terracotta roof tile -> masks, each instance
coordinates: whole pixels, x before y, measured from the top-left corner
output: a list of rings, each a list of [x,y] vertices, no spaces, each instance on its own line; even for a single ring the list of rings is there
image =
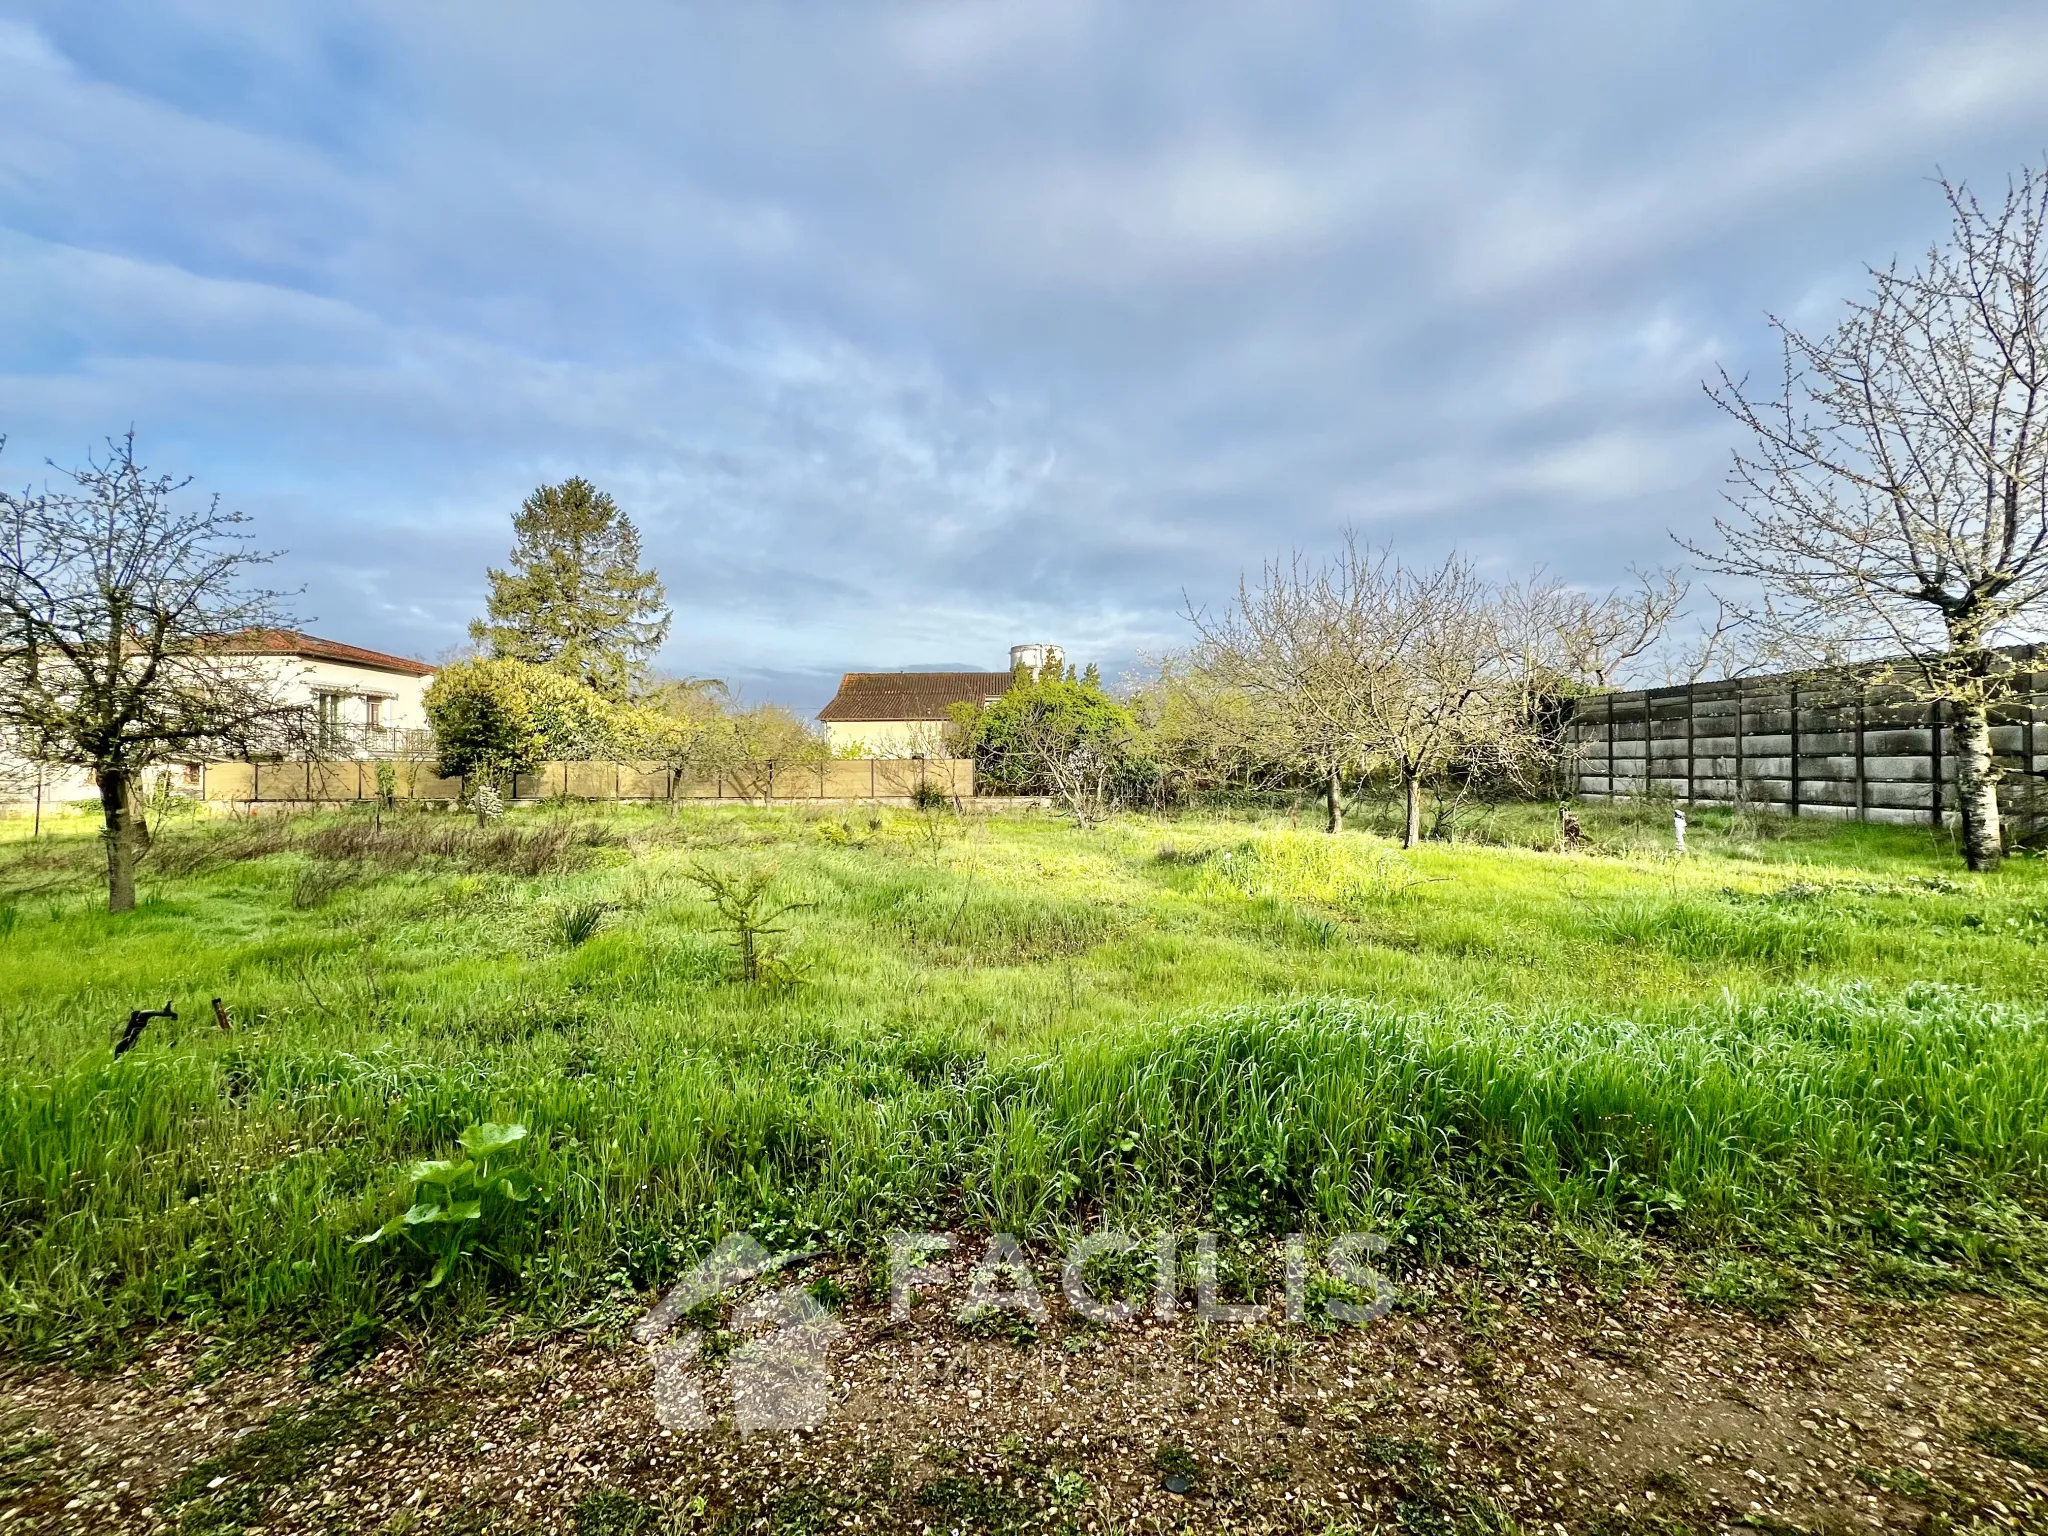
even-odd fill
[[[818,719],[825,722],[920,721],[945,722],[953,704],[982,705],[1005,692],[1013,681],[1010,672],[844,673],[837,695],[819,712]]]
[[[258,630],[229,640],[222,648],[230,654],[276,654],[306,660],[318,660],[417,677],[433,676],[438,668],[421,662],[289,630]]]

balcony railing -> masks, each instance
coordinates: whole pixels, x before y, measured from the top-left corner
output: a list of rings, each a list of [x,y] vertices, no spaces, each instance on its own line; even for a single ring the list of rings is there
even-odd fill
[[[434,753],[434,742],[431,730],[366,725],[358,723],[320,721],[315,724],[315,739],[318,750],[340,756],[357,757],[423,757]]]

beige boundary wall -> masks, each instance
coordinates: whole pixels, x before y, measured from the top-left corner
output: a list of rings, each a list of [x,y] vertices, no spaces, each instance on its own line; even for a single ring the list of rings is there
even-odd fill
[[[850,801],[909,802],[922,783],[937,786],[943,793],[965,799],[974,795],[973,762],[966,759],[874,759],[763,767],[749,772],[680,775],[654,763],[555,762],[515,779],[514,802],[536,802],[554,799],[644,802],[726,802]],[[219,808],[340,804],[374,800],[377,795],[377,764],[371,760],[322,762],[214,763],[203,767],[202,799]],[[399,799],[450,804],[462,798],[462,780],[436,776],[425,766],[394,762]]]

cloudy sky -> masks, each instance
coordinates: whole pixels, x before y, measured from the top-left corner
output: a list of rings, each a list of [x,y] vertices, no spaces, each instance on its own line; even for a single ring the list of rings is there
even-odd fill
[[[1989,187],[2048,146],[2048,7],[1968,3],[1318,3],[1103,0],[362,5],[0,1],[0,473],[17,484],[133,422],[151,464],[188,473],[258,519],[318,633],[431,658],[459,640],[527,489],[578,472],[608,488],[637,520],[678,611],[667,666],[746,680],[754,693],[815,708],[842,668],[1001,661],[1012,640],[1047,637],[1116,668],[1182,638],[1182,593],[1211,601],[1266,555],[1327,546],[1346,525],[1421,559],[1458,545],[1505,573],[1536,563],[1595,587],[1711,522],[1732,435],[1699,392],[1712,368],[1769,369],[1767,311],[1824,325],[1869,262],[1913,254],[1941,231],[1938,169]]]

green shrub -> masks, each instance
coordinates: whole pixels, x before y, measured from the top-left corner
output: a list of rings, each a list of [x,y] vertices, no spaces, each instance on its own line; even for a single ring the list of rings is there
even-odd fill
[[[439,749],[438,772],[445,776],[480,777],[494,782],[537,769],[544,762],[660,755],[664,734],[675,727],[671,719],[654,711],[617,704],[582,683],[546,668],[511,660],[476,660],[455,663],[441,671],[426,693],[425,706]]]
[[[1010,689],[982,712],[974,725],[971,742],[978,780],[995,789],[1021,793],[1061,793],[1054,765],[1079,758],[1089,759],[1108,786],[1124,773],[1135,754],[1138,734],[1132,713],[1091,683],[1056,679],[1036,680],[1020,676]]]

